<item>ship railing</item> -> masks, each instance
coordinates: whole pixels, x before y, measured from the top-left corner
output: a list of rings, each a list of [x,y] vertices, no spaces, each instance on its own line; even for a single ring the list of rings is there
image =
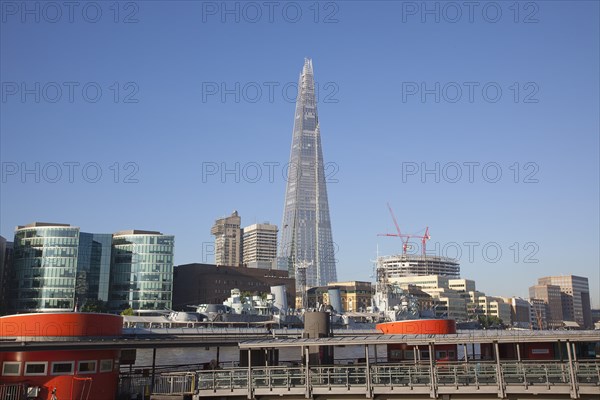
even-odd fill
[[[26,400],[26,384],[0,384],[0,399],[5,400]]]

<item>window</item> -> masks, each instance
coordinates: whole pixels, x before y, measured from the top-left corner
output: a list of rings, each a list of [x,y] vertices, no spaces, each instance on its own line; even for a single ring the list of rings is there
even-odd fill
[[[390,358],[393,359],[398,360],[402,358],[402,350],[397,350],[393,349],[395,350],[390,350]]]
[[[47,367],[48,363],[46,362],[26,362],[25,364],[25,368],[24,375],[27,376],[42,376],[46,375],[47,371]]]
[[[2,374],[4,376],[16,376],[20,375],[21,366],[21,362],[5,362],[3,363]]]
[[[112,359],[109,359],[105,360],[101,360],[100,363],[100,372],[112,372],[113,366],[113,361]]]
[[[78,371],[76,372],[83,374],[92,374],[96,372],[96,361],[79,361],[78,367]]]
[[[74,361],[69,361],[71,362],[54,362],[52,363],[51,374],[54,375],[69,375],[73,373],[74,369]]]

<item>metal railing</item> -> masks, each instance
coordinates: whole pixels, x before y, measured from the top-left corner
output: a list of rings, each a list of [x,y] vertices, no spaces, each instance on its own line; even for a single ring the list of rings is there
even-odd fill
[[[150,391],[151,383],[151,376],[144,376],[140,374],[131,374],[133,375],[120,376],[119,380],[118,391],[119,395],[138,395],[138,394],[143,396]]]
[[[375,393],[384,393],[388,391],[417,390],[434,393],[470,389],[475,390],[484,389],[502,392],[509,389],[513,392],[523,390],[530,391],[534,389],[541,393],[560,387],[576,399],[581,388],[588,388],[586,393],[600,394],[600,362],[594,361],[573,363],[573,375],[577,381],[572,382],[569,362],[514,362],[497,364],[492,362],[475,362],[439,363],[432,368],[427,364],[376,364],[368,366],[364,364],[309,367],[308,372],[305,367],[267,367],[237,368],[181,373],[162,374],[155,379],[154,394],[196,394],[200,397],[246,393],[250,395],[268,392],[282,395],[304,393],[308,395],[320,392],[338,392],[365,393],[369,398]]]
[[[192,372],[188,372],[186,373],[171,373],[163,374],[155,378],[153,393],[156,394],[193,394],[195,391],[195,380],[196,374]]]
[[[22,400],[26,399],[26,386],[23,384],[2,384],[0,387],[0,399],[5,400]]]

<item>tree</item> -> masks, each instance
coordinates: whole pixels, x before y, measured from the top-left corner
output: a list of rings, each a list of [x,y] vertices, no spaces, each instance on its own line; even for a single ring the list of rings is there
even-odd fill
[[[82,312],[103,313],[108,313],[108,309],[107,305],[104,301],[97,299],[89,299],[91,300],[87,300],[81,309]]]
[[[124,316],[133,316],[134,314],[134,310],[130,307],[121,312],[121,315]]]
[[[484,329],[493,328],[502,328],[504,325],[502,320],[496,316],[484,315],[479,315],[478,317],[478,321],[482,326]]]

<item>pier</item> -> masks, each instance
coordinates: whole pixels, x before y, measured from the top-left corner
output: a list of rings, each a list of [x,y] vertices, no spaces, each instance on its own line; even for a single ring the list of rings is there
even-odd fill
[[[596,331],[563,332],[505,331],[464,331],[456,334],[442,335],[383,335],[336,337],[312,339],[271,339],[248,341],[239,344],[240,352],[248,351],[248,361],[254,352],[265,352],[265,365],[249,365],[245,367],[160,374],[155,378],[152,399],[158,400],[169,399],[235,398],[264,399],[279,397],[333,399],[364,398],[474,398],[533,398],[538,395],[546,398],[597,399],[600,394],[600,359],[578,359],[579,348],[586,343],[598,343],[600,337]],[[371,347],[403,344],[422,349],[421,354],[436,354],[436,346],[448,345],[467,346],[475,343],[493,348],[492,357],[484,359],[465,359],[454,361],[442,361],[429,357],[400,362],[383,362],[369,353]],[[312,365],[308,350],[325,346],[364,346],[365,356],[362,362],[352,364]],[[565,350],[556,359],[538,360],[522,358],[521,349],[532,343],[552,343]],[[268,352],[285,347],[295,347],[302,356],[302,361],[295,365],[269,365]],[[503,359],[501,355],[508,348],[514,348],[516,357]]]

